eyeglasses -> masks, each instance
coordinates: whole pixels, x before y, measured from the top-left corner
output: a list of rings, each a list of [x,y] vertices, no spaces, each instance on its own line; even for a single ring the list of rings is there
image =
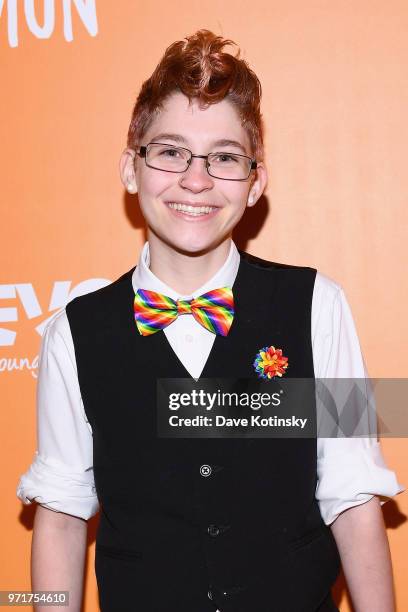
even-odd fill
[[[237,181],[243,181],[248,179],[252,170],[257,169],[257,162],[253,159],[244,155],[228,152],[216,152],[205,155],[195,155],[188,149],[162,143],[151,142],[145,146],[141,146],[137,152],[140,157],[144,158],[147,166],[151,168],[168,172],[179,173],[187,172],[193,157],[201,158],[206,160],[206,168],[209,175],[215,178]]]

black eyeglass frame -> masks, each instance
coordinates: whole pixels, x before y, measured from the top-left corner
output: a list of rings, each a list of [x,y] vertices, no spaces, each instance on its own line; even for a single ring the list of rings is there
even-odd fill
[[[206,169],[209,175],[220,180],[239,181],[247,181],[252,171],[258,167],[258,164],[256,160],[248,156],[234,153],[233,155],[248,159],[251,163],[247,177],[240,179],[218,177],[211,174],[210,169],[211,167],[207,157],[216,153],[219,155],[231,155],[231,152],[218,151],[207,155],[201,155],[193,154],[189,149],[182,147],[166,144],[168,143],[151,142],[146,145],[140,147],[136,152],[140,157],[145,159],[146,165],[151,168],[166,172],[177,173],[181,174],[187,171],[194,157],[204,159],[206,160]],[[148,147],[153,144],[167,146],[170,148],[186,150],[191,156],[187,162],[187,166],[183,171],[169,170],[164,170],[163,168],[159,168],[147,163],[147,157]]]

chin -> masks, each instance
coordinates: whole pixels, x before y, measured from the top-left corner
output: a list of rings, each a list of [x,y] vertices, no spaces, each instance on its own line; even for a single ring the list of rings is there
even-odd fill
[[[180,238],[172,240],[169,244],[175,250],[186,254],[197,255],[207,252],[211,250],[216,246],[217,242],[210,238],[206,239],[198,237],[188,239],[180,240]]]
[[[200,255],[213,249],[213,242],[198,242],[196,243],[178,243],[174,244],[173,248],[178,251],[186,254],[195,255]]]

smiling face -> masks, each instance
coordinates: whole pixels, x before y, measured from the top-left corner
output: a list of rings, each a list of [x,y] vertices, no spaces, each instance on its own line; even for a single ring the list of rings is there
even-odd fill
[[[127,148],[122,155],[120,165],[122,181],[126,188],[130,184],[137,187],[141,210],[148,227],[148,239],[151,244],[161,243],[169,248],[188,254],[196,254],[211,251],[231,236],[233,229],[244,213],[246,206],[254,205],[264,190],[266,182],[266,171],[262,162],[246,181],[233,181],[214,178],[208,174],[204,159],[193,158],[188,169],[182,173],[173,173],[148,167],[143,159]],[[248,135],[242,126],[237,112],[232,104],[225,99],[202,110],[195,99],[190,106],[187,97],[181,93],[172,93],[165,102],[163,108],[150,125],[139,145],[146,145],[151,142],[158,142],[190,149],[194,154],[201,155],[219,151],[253,156]],[[187,206],[192,208],[183,211]]]

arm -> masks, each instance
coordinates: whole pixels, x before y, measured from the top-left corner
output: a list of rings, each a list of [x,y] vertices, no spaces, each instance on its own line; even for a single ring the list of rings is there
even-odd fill
[[[31,561],[32,591],[57,590],[65,590],[69,592],[69,606],[63,609],[69,612],[79,612],[81,608],[83,585],[84,564],[87,542],[87,521],[64,513],[52,511],[37,504],[34,525]],[[61,610],[61,606],[50,606],[36,605],[33,612],[56,612]]]
[[[316,495],[324,522],[331,527],[340,555],[344,572],[356,612],[394,612],[395,608],[390,553],[380,505],[404,490],[393,471],[387,467],[376,435],[376,423],[365,412],[359,424],[368,437],[317,438],[317,468],[318,480]],[[350,307],[342,289],[327,277],[319,276],[314,296],[312,327],[316,377],[332,383],[336,379],[345,379],[344,385],[358,383],[368,377],[358,337]]]
[[[94,485],[93,470],[92,433],[84,412],[77,374],[74,347],[65,311],[60,311],[48,324],[44,332],[41,345],[37,391],[37,429],[38,447],[33,461],[26,473],[21,476],[17,489],[17,495],[24,504],[37,503],[32,544],[32,559],[31,563],[33,590],[69,590],[70,604],[68,610],[79,612],[82,596],[82,582],[87,539],[87,520],[98,511],[99,505]],[[42,605],[36,609],[48,612],[52,609],[61,611],[61,607],[51,607]]]
[[[392,574],[392,566],[388,541],[383,519],[379,498],[375,495],[371,500],[362,504],[348,509],[341,513],[330,526],[338,547],[344,572],[353,603],[356,612],[395,612],[394,588]]]

